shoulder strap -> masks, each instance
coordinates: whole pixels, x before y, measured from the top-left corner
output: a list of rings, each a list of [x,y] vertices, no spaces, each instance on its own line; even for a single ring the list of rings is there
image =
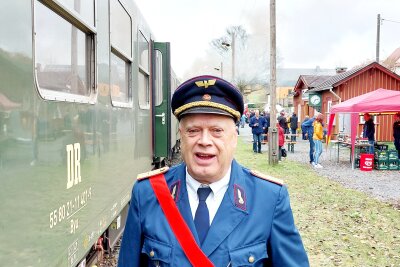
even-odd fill
[[[209,260],[197,244],[189,228],[185,222],[176,205],[172,198],[163,174],[162,173],[154,176],[149,180],[154,191],[158,201],[165,215],[170,226],[182,248],[186,256],[191,263],[195,267],[214,267],[213,263]]]

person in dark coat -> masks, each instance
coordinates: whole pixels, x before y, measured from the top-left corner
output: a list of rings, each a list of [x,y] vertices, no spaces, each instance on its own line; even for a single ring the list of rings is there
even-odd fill
[[[181,138],[181,150],[183,162],[171,168],[166,167],[139,175],[133,187],[127,219],[119,255],[118,267],[169,266],[175,267],[234,266],[309,267],[309,261],[299,233],[295,225],[287,188],[277,179],[243,167],[233,158],[238,139],[234,123],[239,120],[244,108],[242,95],[236,87],[223,79],[212,76],[199,76],[182,83],[175,91],[171,101],[172,111],[179,121],[179,131]]]
[[[290,120],[290,127],[292,136],[291,137],[291,141],[296,142],[296,134],[298,126],[298,118],[295,112],[293,112],[293,113]]]
[[[270,125],[270,113],[268,112],[266,112],[264,117],[265,119],[266,125],[265,123],[264,135],[265,133],[264,138],[264,142],[267,142],[268,140],[268,133]]]
[[[394,115],[394,117],[393,130],[394,143],[395,147],[398,152],[398,157],[400,160],[400,112],[399,112]]]
[[[309,155],[310,160],[310,164],[314,165],[314,152],[315,144],[313,140],[314,129],[313,124],[314,121],[316,116],[313,117],[302,123],[302,128],[304,128],[306,132],[306,135],[308,139],[310,144]]]
[[[260,110],[255,110],[255,116],[251,117],[249,125],[252,129],[253,139],[253,149],[254,153],[262,153],[261,151],[262,135],[266,126],[266,122],[264,117],[260,116],[259,111]]]
[[[364,116],[365,123],[363,127],[363,136],[364,138],[368,138],[368,143],[370,144],[369,148],[368,153],[373,154],[374,154],[375,135],[375,127],[374,123],[373,118],[369,113],[365,113]]]
[[[304,125],[303,127],[304,122],[305,122],[310,118],[308,117],[310,116],[306,115],[301,125],[302,136],[302,140],[307,140],[307,129],[306,129]]]
[[[284,129],[284,134],[289,133],[287,122],[287,120],[285,116],[285,112],[281,110],[280,115],[278,118],[278,122],[280,126]]]

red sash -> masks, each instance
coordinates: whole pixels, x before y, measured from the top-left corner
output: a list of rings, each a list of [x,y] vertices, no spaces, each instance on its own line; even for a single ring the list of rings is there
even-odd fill
[[[185,222],[176,205],[171,195],[166,182],[163,174],[159,174],[154,176],[149,179],[158,201],[165,215],[170,226],[182,248],[184,252],[191,264],[195,267],[214,267],[213,263],[209,260],[197,244],[189,228]]]

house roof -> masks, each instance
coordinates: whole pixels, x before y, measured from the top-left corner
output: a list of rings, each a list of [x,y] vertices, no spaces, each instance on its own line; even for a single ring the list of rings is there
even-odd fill
[[[321,83],[314,88],[309,91],[319,91],[328,90],[332,88],[333,86],[334,85],[347,78],[351,76],[359,71],[365,67],[366,66],[360,66],[350,70],[333,76]]]
[[[323,82],[315,87],[315,88],[310,89],[309,91],[321,91],[328,90],[334,87],[336,87],[355,76],[359,74],[372,68],[377,68],[386,73],[395,77],[400,80],[400,76],[399,76],[386,68],[380,64],[376,62],[369,63],[371,64],[356,67],[350,70],[333,76]]]
[[[300,78],[306,86],[308,88],[313,88],[319,85],[327,80],[333,76],[331,75],[301,75]]]
[[[294,87],[294,96],[295,96],[299,95],[300,91],[304,88],[302,85],[304,84],[305,85],[305,88],[310,89],[315,87],[317,86],[331,77],[333,76],[331,75],[300,75]]]

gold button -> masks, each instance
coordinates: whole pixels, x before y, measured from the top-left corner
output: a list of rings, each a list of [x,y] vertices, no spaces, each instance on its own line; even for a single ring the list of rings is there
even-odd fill
[[[154,250],[150,251],[150,257],[154,257],[155,256],[155,252],[153,251]]]
[[[253,263],[255,260],[254,256],[250,256],[248,259],[249,263]]]

